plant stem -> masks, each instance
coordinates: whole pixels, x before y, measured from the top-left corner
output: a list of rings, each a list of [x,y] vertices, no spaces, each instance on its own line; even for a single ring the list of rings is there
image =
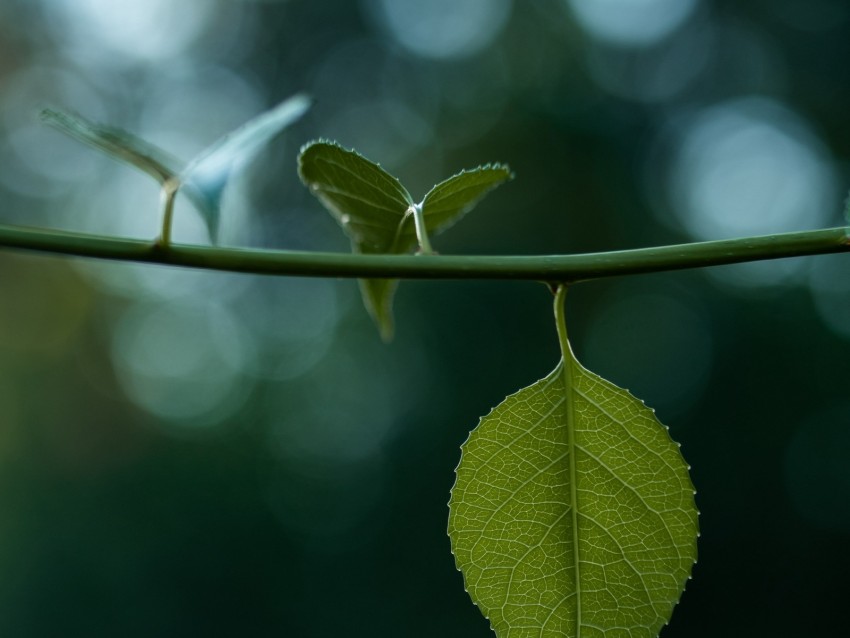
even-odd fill
[[[181,184],[179,180],[175,178],[169,178],[164,181],[161,188],[162,216],[162,224],[160,237],[158,243],[162,249],[169,249],[171,242],[171,233],[173,222],[173,215],[175,199]]]
[[[460,256],[438,255],[375,255],[214,247],[196,245],[171,245],[165,250],[159,241],[154,242],[0,225],[0,247],[40,251],[58,254],[225,271],[296,276],[359,278],[462,279],[532,280],[571,283],[607,277],[697,268],[735,263],[850,251],[849,228],[837,228],[755,237],[618,251],[556,256]]]

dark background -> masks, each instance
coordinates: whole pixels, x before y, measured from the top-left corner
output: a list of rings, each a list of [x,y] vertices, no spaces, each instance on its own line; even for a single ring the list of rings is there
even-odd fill
[[[444,254],[539,254],[607,250],[839,225],[850,174],[850,6],[843,0],[762,0],[743,3],[700,0],[376,0],[231,2],[208,0],[0,0],[0,222],[153,239],[159,219],[157,187],[150,179],[38,124],[36,113],[52,104],[128,129],[187,159],[221,134],[299,90],[318,98],[310,114],[251,161],[227,193],[222,220],[224,245],[347,251],[349,246],[331,218],[298,182],[294,160],[301,144],[321,135],[355,148],[400,176],[416,198],[448,174],[489,161],[509,162],[516,176],[434,246]],[[0,257],[0,636],[488,636],[491,631],[465,593],[445,534],[448,499],[461,444],[478,419],[505,396],[547,374],[558,358],[548,290],[539,284],[510,282],[403,282],[396,300],[397,339],[382,345],[350,281],[260,278],[1,252]],[[850,258],[832,256],[602,281],[576,286],[567,304],[574,347],[584,364],[654,405],[692,465],[701,517],[700,561],[664,637],[840,635],[845,627],[850,533]],[[177,242],[207,243],[200,217],[181,201],[174,230]]]

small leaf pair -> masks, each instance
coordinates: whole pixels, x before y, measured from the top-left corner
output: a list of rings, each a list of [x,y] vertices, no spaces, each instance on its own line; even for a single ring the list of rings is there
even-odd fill
[[[123,130],[94,123],[77,114],[49,109],[41,111],[42,120],[72,137],[96,148],[117,159],[133,165],[158,181],[165,191],[176,192],[176,188],[182,188],[201,213],[212,240],[216,241],[219,224],[221,198],[231,175],[275,135],[298,120],[310,108],[311,100],[306,95],[298,94],[286,100],[274,108],[254,118],[236,130],[224,136],[202,151],[186,164],[161,149]]]
[[[513,176],[506,165],[493,164],[462,172],[434,186],[418,204],[399,180],[374,163],[355,152],[332,142],[319,140],[305,145],[299,156],[299,174],[303,182],[334,216],[351,240],[353,252],[365,254],[405,254],[417,247],[422,254],[432,253],[429,237],[450,227],[477,204],[487,193]],[[365,306],[375,321],[384,340],[389,342],[394,332],[392,300],[399,281],[391,279],[367,279],[359,281]]]

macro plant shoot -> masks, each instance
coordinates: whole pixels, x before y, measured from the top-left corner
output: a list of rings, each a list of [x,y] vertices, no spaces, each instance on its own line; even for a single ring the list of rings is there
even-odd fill
[[[786,638],[844,636],[850,533],[850,128],[847,124],[850,5],[846,0],[537,0],[120,0],[0,0],[0,638],[127,638],[217,636],[332,638]]]
[[[394,338],[394,299],[400,278],[486,278],[539,280],[553,292],[553,335],[561,355],[550,374],[508,396],[477,423],[462,446],[449,504],[448,533],[456,566],[462,572],[465,590],[499,637],[565,636],[574,637],[615,636],[654,638],[671,619],[696,561],[699,520],[690,468],[668,429],[641,399],[585,368],[576,358],[568,333],[565,306],[568,290],[580,282],[608,277],[850,250],[847,228],[582,255],[531,257],[450,257],[435,251],[431,239],[453,227],[493,191],[515,176],[506,164],[492,163],[462,170],[432,187],[418,202],[394,175],[355,151],[323,138],[303,145],[296,166],[301,181],[335,219],[351,243],[351,256],[304,251],[223,248],[216,245],[221,202],[230,180],[266,142],[293,125],[310,109],[311,100],[300,93],[252,120],[185,163],[136,136],[63,110],[44,110],[42,120],[64,133],[141,170],[158,182],[162,191],[159,236],[147,242],[46,230],[0,227],[0,243],[7,247],[72,256],[264,274],[358,278],[363,305],[386,343]],[[184,190],[206,223],[212,245],[186,246],[171,241],[175,197]]]

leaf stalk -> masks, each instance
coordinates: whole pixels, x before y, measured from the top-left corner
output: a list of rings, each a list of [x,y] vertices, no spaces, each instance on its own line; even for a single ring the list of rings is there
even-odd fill
[[[424,218],[423,207],[421,204],[412,204],[409,209],[413,217],[415,226],[415,230],[419,247],[419,253],[428,255],[435,254],[431,245],[428,234]]]
[[[161,248],[168,248],[171,243],[171,235],[173,223],[173,214],[176,197],[181,185],[180,179],[175,178],[169,178],[162,183],[161,192],[162,218],[162,224],[160,236],[157,242]]]
[[[576,621],[575,638],[580,638],[582,630],[582,609],[583,599],[581,571],[581,563],[578,513],[579,509],[578,494],[578,472],[576,464],[576,424],[573,357],[567,331],[565,313],[565,299],[568,288],[567,284],[559,284],[556,290],[554,305],[554,311],[557,331],[562,354],[560,371],[565,399],[563,410],[568,452],[566,458],[569,467],[570,505],[571,528],[574,535],[572,545],[573,573],[576,611]]]

